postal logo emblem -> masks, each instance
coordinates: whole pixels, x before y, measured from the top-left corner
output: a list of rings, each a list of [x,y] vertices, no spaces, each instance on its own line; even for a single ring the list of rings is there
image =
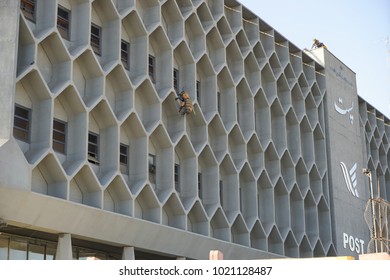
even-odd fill
[[[358,198],[359,198],[359,196],[357,188],[357,173],[356,175],[357,167],[357,163],[355,163],[349,170],[344,162],[340,162],[340,164],[343,174],[347,189],[352,195]]]

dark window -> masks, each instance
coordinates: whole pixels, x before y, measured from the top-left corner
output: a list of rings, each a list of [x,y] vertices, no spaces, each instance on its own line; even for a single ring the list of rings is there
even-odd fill
[[[243,190],[240,186],[239,191],[239,196],[240,210],[242,214],[243,211]]]
[[[53,149],[58,152],[65,154],[66,152],[66,130],[67,126],[66,122],[61,121],[53,119]]]
[[[179,179],[180,181],[180,166],[179,164],[175,164],[174,169],[174,178],[175,186],[175,190],[180,193],[180,184]]]
[[[70,36],[69,37],[70,24],[69,26],[70,20],[70,11],[60,6],[58,6],[57,26],[59,32],[63,38],[68,40]]]
[[[202,173],[199,172],[198,175],[198,195],[201,200],[203,198],[202,187]]]
[[[177,92],[175,93],[179,93],[179,70],[175,68],[173,70],[173,84],[174,90]]]
[[[149,55],[148,62],[148,70],[149,76],[153,83],[155,83],[155,57],[151,55]]]
[[[201,104],[201,85],[200,81],[196,81],[196,92],[197,100],[200,107]]]
[[[95,53],[99,55],[101,54],[101,27],[98,26],[94,24],[91,24],[91,37],[90,39],[92,48]]]
[[[14,137],[25,142],[29,143],[30,139],[30,125],[31,113],[31,109],[25,108],[18,105],[15,105],[14,123],[13,132]]]
[[[91,132],[89,132],[88,137],[88,161],[94,164],[100,165],[99,164],[99,135]]]
[[[121,42],[121,60],[123,64],[126,69],[129,69],[130,65],[129,64],[129,60],[130,44],[127,42],[123,40]]]
[[[20,6],[21,10],[25,17],[25,18],[34,22],[35,22],[35,0],[21,0],[20,2]]]
[[[121,143],[120,146],[120,164],[121,172],[125,174],[128,174],[128,156],[129,146]]]
[[[156,183],[156,156],[152,154],[150,154],[148,155],[149,173],[149,179],[151,183]]]
[[[220,203],[223,208],[223,182],[221,179],[219,182],[219,187]]]
[[[217,92],[217,105],[218,113],[221,114],[221,93],[219,92]]]
[[[240,115],[239,104],[237,100],[236,107],[237,121],[238,123],[240,120]]]

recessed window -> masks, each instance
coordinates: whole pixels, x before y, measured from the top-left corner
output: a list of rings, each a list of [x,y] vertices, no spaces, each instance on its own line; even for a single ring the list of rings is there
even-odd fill
[[[223,182],[221,179],[219,182],[219,189],[220,203],[223,208]]]
[[[58,152],[61,153],[65,154],[66,152],[66,130],[67,126],[66,122],[61,121],[54,119],[53,122],[53,149]]]
[[[89,132],[88,137],[88,160],[89,162],[94,164],[99,165],[99,135],[95,133],[91,132]]]
[[[150,154],[148,155],[149,173],[149,181],[154,184],[156,183],[156,156],[152,154]]]
[[[13,134],[15,138],[28,143],[30,142],[30,127],[31,113],[31,109],[26,108],[19,105],[15,105],[14,124],[13,130]]]
[[[68,40],[70,38],[69,33],[70,35],[70,11],[60,6],[58,6],[57,25],[58,30],[62,37],[63,38]]]
[[[21,0],[20,3],[20,8],[26,19],[30,20],[34,22],[35,22],[35,0]]]
[[[175,164],[174,169],[174,175],[175,189],[179,194],[180,192],[180,166],[179,164]]]
[[[199,172],[198,175],[198,195],[201,200],[203,198],[202,187],[202,173]]]
[[[177,92],[175,93],[179,93],[179,70],[175,68],[173,70],[173,84],[174,90]]]
[[[148,62],[148,70],[149,76],[153,83],[155,83],[155,57],[151,55],[149,55]]]
[[[200,107],[201,104],[201,85],[200,81],[196,81],[196,92],[197,100]]]
[[[93,24],[91,24],[91,36],[90,40],[91,46],[93,50],[96,54],[101,55],[101,27],[97,25]]]
[[[237,122],[241,121],[240,120],[240,115],[239,104],[238,99],[236,105],[236,110]]]
[[[120,168],[122,173],[124,174],[128,174],[128,158],[129,146],[122,143],[120,143]]]
[[[218,113],[221,114],[221,93],[219,92],[217,92],[217,105]]]
[[[129,63],[130,63],[129,59],[130,45],[127,41],[123,40],[121,42],[121,60],[123,64],[126,69],[129,69],[130,67]]]
[[[240,207],[240,211],[243,212],[243,190],[240,186],[239,189],[239,199]]]

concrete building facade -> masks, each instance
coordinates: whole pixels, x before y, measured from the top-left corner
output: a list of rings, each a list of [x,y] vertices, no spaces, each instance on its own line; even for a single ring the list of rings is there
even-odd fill
[[[363,168],[371,169],[373,182],[380,182],[380,197],[390,201],[389,141],[390,121],[357,95],[355,73],[326,49],[301,50],[236,0],[36,0],[0,1],[1,93],[0,120],[0,259],[81,259],[89,257],[104,259],[146,259],[171,258],[206,259],[210,250],[220,250],[226,259],[242,259],[288,257],[315,257],[364,254],[370,241],[370,231],[364,217],[367,200],[379,192],[371,193],[369,182],[362,172]],[[188,92],[194,104],[194,112],[185,116],[178,113],[177,94],[183,90]]]

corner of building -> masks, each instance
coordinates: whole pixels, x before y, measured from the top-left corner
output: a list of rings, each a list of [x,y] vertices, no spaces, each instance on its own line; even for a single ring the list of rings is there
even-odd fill
[[[19,1],[5,1],[8,3],[0,5],[0,35],[1,33],[0,42],[0,82],[0,131],[0,147],[4,145],[11,137],[13,117],[13,110],[16,74],[17,56],[19,20],[18,21],[19,13]]]

